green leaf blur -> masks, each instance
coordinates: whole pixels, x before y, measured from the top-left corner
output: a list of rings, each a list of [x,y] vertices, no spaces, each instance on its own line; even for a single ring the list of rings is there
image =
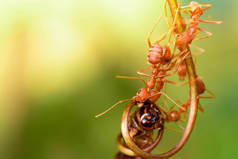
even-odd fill
[[[119,79],[115,79],[115,75],[125,75],[132,76],[136,75],[136,71],[147,66],[146,59],[148,46],[146,40],[148,34],[161,13],[163,0],[157,0],[65,0],[60,1],[52,0],[13,0],[5,1],[1,0],[0,5],[0,100],[0,159],[112,159],[117,151],[115,140],[120,130],[120,117],[125,104],[121,105],[102,117],[95,119],[94,116],[120,100],[132,97],[143,84],[139,81]],[[205,1],[199,0],[200,3],[210,3],[214,6],[203,15],[203,19],[223,20],[222,25],[209,24],[201,25],[201,27],[212,32],[213,37],[194,43],[206,50],[205,54],[197,57],[197,72],[203,79],[208,89],[216,93],[217,98],[213,100],[201,100],[205,112],[198,115],[194,130],[188,142],[182,150],[172,158],[177,159],[209,159],[214,158],[218,159],[238,157],[236,151],[238,136],[238,130],[236,126],[238,109],[236,100],[238,92],[237,54],[238,44],[238,29],[237,13],[238,1],[234,0],[218,1]],[[172,145],[176,143],[179,134],[171,132],[163,143],[158,146],[158,151],[165,151]],[[159,24],[152,38],[157,38],[167,30],[165,20]],[[182,98],[171,86],[171,96]],[[197,49],[192,47],[195,54]],[[190,1],[182,2],[184,5]]]

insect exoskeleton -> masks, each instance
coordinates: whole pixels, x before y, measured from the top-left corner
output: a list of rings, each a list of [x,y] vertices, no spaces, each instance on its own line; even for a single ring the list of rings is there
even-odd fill
[[[157,106],[149,101],[145,101],[147,102],[144,102],[142,107],[137,111],[137,115],[136,113],[138,123],[146,130],[159,129],[163,127],[164,121],[163,117],[160,111]]]
[[[163,47],[157,42],[155,42],[149,50],[148,54],[148,58],[147,59],[149,63],[153,65],[161,63],[159,64],[165,64],[169,62],[170,62],[171,58],[171,52],[169,47],[167,46],[163,46]]]
[[[202,79],[198,77],[196,79],[197,91],[198,95],[203,94],[205,92],[206,88],[204,83]]]

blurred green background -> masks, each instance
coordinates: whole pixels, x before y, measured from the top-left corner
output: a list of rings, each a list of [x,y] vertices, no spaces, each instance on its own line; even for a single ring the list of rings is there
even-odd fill
[[[0,0],[0,7],[0,112],[0,159],[111,159],[118,150],[115,143],[115,139],[120,130],[120,118],[125,104],[96,120],[94,116],[119,100],[132,97],[143,84],[139,81],[115,79],[115,75],[135,75],[136,71],[147,66],[146,57],[148,47],[146,41],[148,33],[162,11],[162,0],[40,0]],[[194,130],[188,142],[180,152],[172,158],[176,159],[225,158],[238,158],[237,152],[238,130],[237,126],[238,116],[237,98],[238,94],[237,52],[238,46],[238,26],[237,15],[238,1],[234,0],[209,0],[205,1],[199,0],[200,3],[210,3],[214,6],[206,12],[202,19],[224,20],[222,25],[209,24],[200,26],[214,33],[212,38],[196,42],[195,44],[205,49],[205,53],[197,58],[197,72],[204,80],[208,88],[217,94],[217,98],[213,100],[201,100],[205,113],[199,113]],[[168,132],[163,141],[158,147],[159,151],[163,152],[175,144],[180,134]],[[166,31],[166,26],[164,21],[159,24],[153,36],[153,40]],[[174,98],[180,98],[179,89],[171,87],[167,93]],[[182,94],[187,94],[186,88]],[[186,4],[190,1],[186,1],[182,4]]]

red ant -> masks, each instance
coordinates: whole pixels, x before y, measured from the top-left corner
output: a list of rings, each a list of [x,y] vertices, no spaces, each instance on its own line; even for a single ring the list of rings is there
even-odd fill
[[[186,30],[181,34],[177,34],[175,44],[177,48],[181,51],[186,45],[191,44],[191,43],[194,39],[196,40],[199,40],[210,37],[213,34],[211,33],[198,27],[199,22],[221,24],[221,21],[215,21],[199,20],[199,19],[205,10],[209,9],[212,6],[209,4],[200,4],[196,2],[192,1],[188,6],[183,7],[183,8],[188,7],[187,9],[182,10],[184,13],[190,15],[190,24],[187,30]],[[176,70],[180,79],[182,80],[185,79],[187,72],[186,65],[184,60],[187,56],[186,54],[187,50],[186,50],[179,53],[179,59],[180,59]],[[201,98],[214,98],[215,96],[212,92],[206,89],[204,84],[202,80],[199,78],[196,79],[196,80],[198,91],[198,95],[199,95],[205,92],[205,90],[210,94],[212,95],[208,97],[198,97]],[[197,31],[200,31],[205,33],[209,35],[207,35],[202,37],[195,39],[196,37],[198,35]],[[206,8],[201,8],[204,7]]]
[[[213,21],[203,20],[199,20],[200,16],[202,15],[204,11],[210,8],[212,6],[209,4],[200,4],[196,2],[193,1],[187,6],[181,8],[189,7],[186,9],[182,10],[184,13],[190,15],[190,20],[188,29],[181,34],[176,35],[176,45],[179,50],[181,50],[185,44],[186,45],[191,44],[191,43],[194,39],[196,40],[200,40],[212,36],[212,33],[207,31],[203,29],[198,27],[199,22],[206,23],[211,23],[220,24],[223,22],[221,21]],[[195,38],[198,34],[197,35],[197,31],[200,31],[207,34],[208,35],[195,39]],[[204,6],[206,8],[201,8]]]
[[[175,122],[180,120],[181,119],[180,114],[183,113],[184,113],[184,119],[186,119],[186,115],[187,109],[190,105],[190,100],[189,98],[186,104],[181,104],[181,108],[180,106],[179,110],[173,110],[168,113],[165,110],[164,112],[166,115],[166,119],[164,120],[169,121],[175,121]],[[204,93],[206,91],[212,96],[199,96],[196,98],[215,98],[215,94],[210,91],[206,89],[205,85],[201,78],[197,77],[196,80],[197,90],[197,94],[200,95]],[[203,108],[201,107],[200,102],[198,105],[198,109],[202,112],[204,112]],[[174,105],[173,107],[170,109],[173,109]]]
[[[181,7],[184,8],[188,7],[187,8],[182,10],[181,11],[190,16],[190,20],[188,29],[181,34],[177,34],[176,36],[176,40],[175,44],[176,46],[180,51],[183,50],[184,46],[191,44],[194,39],[196,40],[194,41],[200,40],[206,38],[210,38],[208,37],[212,36],[212,33],[207,31],[203,29],[198,27],[198,25],[200,22],[205,23],[211,23],[220,24],[223,22],[221,21],[217,21],[199,20],[199,19],[202,15],[204,11],[210,8],[212,6],[209,4],[200,4],[196,2],[192,1],[188,6]],[[178,70],[177,68],[178,75],[181,80],[185,79],[187,71],[186,69],[185,62],[183,61],[178,64]],[[195,39],[198,35],[197,31],[200,31],[207,34],[208,35],[199,38]],[[179,53],[181,54],[185,53],[183,52],[184,53]],[[201,8],[204,7],[206,8]]]

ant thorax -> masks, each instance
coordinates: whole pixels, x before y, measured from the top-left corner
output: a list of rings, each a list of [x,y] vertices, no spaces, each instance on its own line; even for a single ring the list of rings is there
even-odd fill
[[[185,45],[190,44],[194,38],[194,36],[195,35],[191,34],[190,30],[187,30],[185,31],[181,34],[177,34],[176,37],[176,47],[179,49]]]

